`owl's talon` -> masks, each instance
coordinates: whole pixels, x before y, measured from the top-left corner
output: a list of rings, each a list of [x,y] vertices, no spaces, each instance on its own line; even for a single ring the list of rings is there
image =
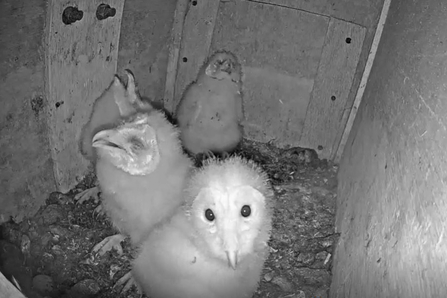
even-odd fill
[[[117,281],[113,287],[114,288],[124,286],[120,292],[122,294],[127,292],[133,287],[131,286],[135,286],[137,292],[140,296],[141,297],[143,293],[142,290],[142,289],[132,276],[132,272],[130,271],[127,273]]]
[[[94,186],[94,187],[87,189],[75,195],[74,200],[77,201],[77,204],[82,204],[82,203],[91,199],[97,204],[99,201],[99,197],[100,191],[98,186]]]
[[[121,242],[125,240],[126,236],[125,236],[121,234],[117,234],[104,238],[100,243],[96,244],[92,250],[93,253],[97,253],[101,256],[105,254],[107,252],[113,250],[111,249],[115,249],[119,255],[123,254],[123,249],[121,245]]]
[[[106,214],[105,213],[105,212],[101,204],[99,205],[94,209],[93,213],[96,214],[96,218],[100,217]]]

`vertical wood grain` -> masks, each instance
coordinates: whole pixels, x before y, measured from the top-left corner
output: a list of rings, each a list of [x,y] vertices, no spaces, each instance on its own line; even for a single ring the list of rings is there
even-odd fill
[[[330,21],[322,56],[315,82],[311,99],[307,111],[300,143],[301,147],[311,148],[317,150],[320,158],[329,158],[333,155],[334,146],[339,130],[343,130],[342,119],[344,108],[351,108],[346,106],[348,97],[352,84],[362,47],[366,31],[364,27],[333,18]]]
[[[385,24],[391,2],[391,0],[385,0],[383,6],[371,47],[367,60],[366,64],[356,96],[351,109],[349,111],[348,116],[345,127],[340,138],[340,142],[335,144],[336,152],[334,147],[333,158],[335,163],[339,163],[348,139],[350,133],[359,107],[363,97],[372,67],[374,61]]]
[[[219,6],[220,0],[208,0],[206,1],[190,1],[188,10],[186,15],[179,57],[179,63],[176,77],[174,101],[172,105],[175,108],[187,86],[197,78],[198,71],[208,56]]]
[[[163,98],[165,107],[172,113],[175,109],[175,104],[174,100],[176,77],[179,60],[180,49],[185,19],[188,9],[190,1],[188,0],[177,0],[177,4],[174,16],[174,20],[172,29],[170,42],[169,49],[169,53],[165,87],[164,98]]]
[[[97,20],[96,13],[97,6],[105,1],[99,0],[80,0],[70,1],[50,0],[48,4],[46,69],[46,89],[48,104],[48,116],[49,136],[52,158],[54,162],[54,173],[59,191],[65,192],[74,186],[85,172],[89,163],[81,156],[78,145],[82,127],[88,121],[94,101],[111,82],[116,71],[120,31],[124,0],[110,0],[106,3],[117,10],[115,16],[102,20]],[[64,9],[69,6],[75,6],[84,13],[81,20],[68,25],[62,23],[62,16]]]

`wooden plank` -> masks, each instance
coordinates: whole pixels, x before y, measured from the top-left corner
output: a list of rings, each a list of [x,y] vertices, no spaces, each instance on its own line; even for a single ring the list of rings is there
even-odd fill
[[[49,137],[56,181],[59,191],[65,192],[72,188],[86,171],[88,163],[80,154],[78,143],[82,127],[88,121],[94,101],[111,82],[116,71],[120,30],[124,0],[110,0],[106,2],[116,10],[116,15],[99,21],[96,16],[97,7],[105,1],[99,0],[50,0],[48,6],[46,69],[46,89],[48,104],[48,116]],[[83,14],[82,19],[68,25],[64,24],[62,20],[63,10],[69,6],[76,6]]]
[[[27,298],[6,278],[0,271],[0,297],[5,298]]]
[[[330,158],[335,160],[333,162],[339,163],[348,139],[350,133],[359,107],[362,100],[363,96],[373,64],[380,41],[385,23],[387,18],[391,0],[385,0],[383,6],[374,37],[372,44],[371,49],[368,56],[366,64],[358,90],[352,107],[350,110],[349,116],[342,136],[336,151],[336,155]]]
[[[378,16],[384,0],[363,0],[359,1],[353,0],[339,0],[335,1],[331,0],[314,0],[310,1],[302,0],[254,0],[252,1],[266,3],[273,5],[278,5],[326,16],[331,17],[361,25],[369,28],[374,26]]]
[[[222,1],[219,8],[212,44],[211,51],[226,49],[235,53],[243,66],[243,96],[245,116],[244,129],[245,137],[263,142],[274,141],[276,145],[283,147],[289,145],[298,147],[304,121],[320,59],[329,22],[329,18],[309,13],[286,8],[247,1]]]
[[[311,148],[317,150],[320,158],[325,158],[329,159],[332,155],[334,149],[334,145],[338,132],[344,128],[341,122],[343,114],[352,84],[362,47],[366,31],[364,27],[336,19],[332,18],[330,21],[324,48],[317,75],[310,103],[307,110],[303,131],[300,142],[302,147]]]
[[[209,0],[205,1],[190,1],[189,7],[186,15],[180,52],[178,70],[176,80],[173,107],[177,105],[184,91],[189,84],[196,79],[199,69],[202,65],[209,54],[209,50],[214,29],[216,17],[219,6],[220,0]]]
[[[181,44],[185,18],[189,6],[190,0],[177,0],[177,4],[174,16],[174,20],[171,34],[171,38],[169,48],[169,52],[167,70],[165,87],[164,98],[163,97],[165,107],[169,112],[174,112],[175,108],[174,96],[175,92],[175,84],[179,58]]]

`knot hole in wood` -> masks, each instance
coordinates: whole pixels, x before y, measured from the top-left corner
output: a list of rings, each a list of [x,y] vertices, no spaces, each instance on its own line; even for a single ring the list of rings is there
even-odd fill
[[[106,19],[110,17],[114,17],[116,14],[116,9],[111,7],[110,5],[102,3],[102,4],[99,5],[96,11],[96,16],[98,20],[102,20]]]
[[[65,8],[62,14],[62,21],[65,25],[69,25],[77,21],[80,21],[83,17],[83,11],[79,10],[77,9],[79,8],[72,6],[68,6],[70,7]]]
[[[352,39],[349,37],[348,36],[345,40],[346,43],[349,44],[351,43]]]

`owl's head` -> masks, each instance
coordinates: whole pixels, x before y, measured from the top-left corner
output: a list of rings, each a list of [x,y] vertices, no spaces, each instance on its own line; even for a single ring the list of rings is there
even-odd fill
[[[272,211],[272,201],[273,193],[265,173],[254,163],[238,157],[233,157],[223,161],[213,160],[207,161],[205,165],[194,174],[187,189],[187,214],[194,227],[198,232],[198,241],[207,248],[210,255],[225,262],[234,269],[248,255],[264,251],[270,236]]]
[[[241,66],[236,56],[232,52],[222,50],[216,52],[211,56],[209,58],[205,65],[206,65],[205,74],[210,77],[216,79],[220,80],[225,79],[230,79],[236,83],[240,83],[241,77]]]
[[[92,146],[95,148],[100,159],[104,159],[111,163],[118,168],[132,175],[147,175],[154,171],[158,164],[160,159],[159,149],[156,132],[154,128],[148,121],[149,115],[141,113],[135,115],[130,119],[113,129],[103,130],[95,134],[92,141]]]

